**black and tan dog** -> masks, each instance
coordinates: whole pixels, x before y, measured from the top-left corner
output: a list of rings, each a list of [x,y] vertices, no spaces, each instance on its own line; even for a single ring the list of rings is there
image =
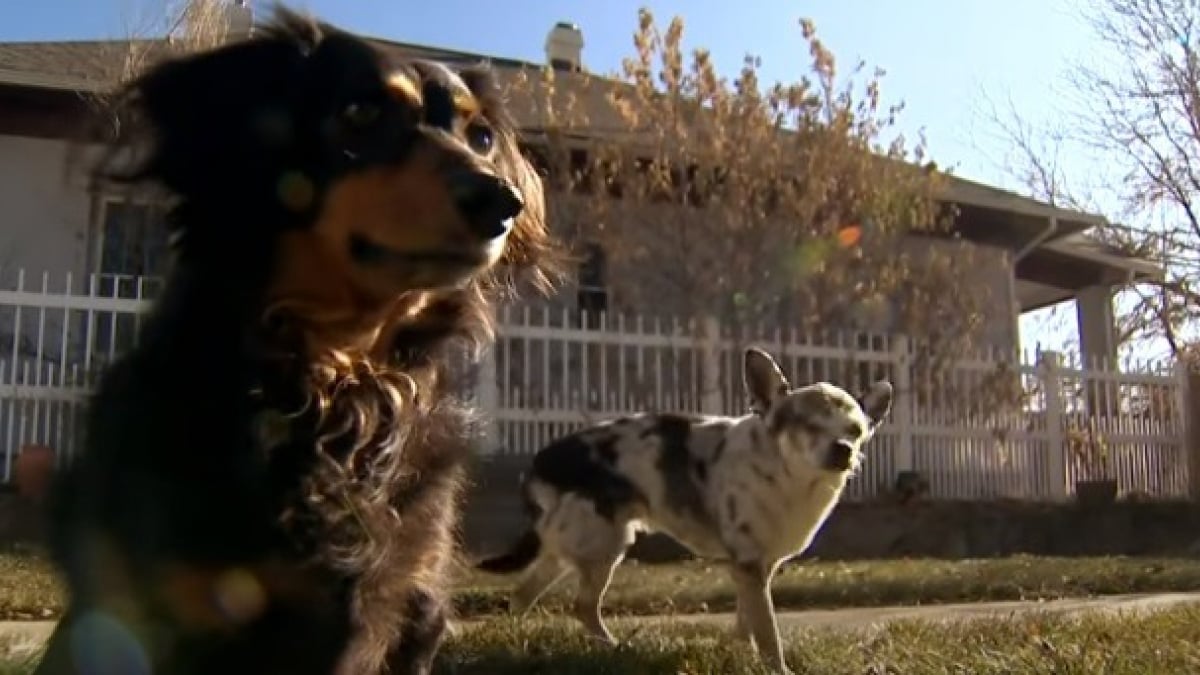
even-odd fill
[[[152,675],[428,673],[445,628],[448,607],[444,576],[454,551],[462,461],[469,449],[467,414],[443,382],[451,345],[489,340],[493,295],[528,273],[541,280],[555,249],[544,228],[542,184],[523,156],[488,71],[391,60],[365,40],[279,8],[251,39],[159,63],[127,87],[118,149],[137,152],[135,165],[117,164],[122,152],[100,168],[104,177],[160,184],[175,197],[170,219],[174,260],[164,292],[144,324],[138,346],[107,371],[90,403],[84,451],[58,479],[50,498],[52,555],[69,588],[69,606],[36,673]]]
[[[892,407],[893,388],[883,380],[859,398],[830,383],[817,383],[793,390],[769,354],[753,348],[745,352],[744,379],[755,412],[741,417],[712,417],[671,414],[643,414],[610,421],[558,439],[537,453],[522,488],[534,521],[509,552],[477,563],[481,569],[502,574],[528,569],[512,600],[512,610],[523,613],[550,587],[572,571],[580,575],[575,614],[593,636],[610,644],[614,639],[601,618],[601,602],[613,572],[639,531],[666,532],[699,556],[727,562],[737,593],[737,634],[757,646],[766,662],[778,672],[787,672],[770,593],[770,581],[781,563],[805,550],[837,504],[849,477],[861,466],[864,447]]]

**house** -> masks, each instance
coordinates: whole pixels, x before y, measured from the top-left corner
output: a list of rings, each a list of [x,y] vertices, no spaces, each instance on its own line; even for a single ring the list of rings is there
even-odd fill
[[[0,202],[5,206],[0,216],[0,282],[11,284],[13,271],[71,273],[75,284],[98,274],[98,291],[103,294],[130,294],[135,277],[154,274],[164,255],[164,236],[149,204],[132,202],[110,187],[90,184],[84,173],[87,143],[80,143],[80,129],[96,116],[93,97],[108,90],[135,58],[150,58],[164,48],[165,40],[0,43]],[[1153,264],[1121,255],[1086,236],[1087,230],[1104,222],[1099,216],[1060,209],[999,189],[959,178],[951,178],[945,200],[959,205],[958,232],[986,257],[998,260],[997,273],[983,282],[1012,310],[992,313],[986,332],[992,346],[1015,349],[1018,344],[1016,315],[1072,298],[1078,301],[1080,343],[1085,356],[1110,359],[1115,352],[1111,298],[1116,287],[1159,273]],[[579,288],[569,302],[591,311],[606,308],[603,251],[592,249],[579,275]],[[535,64],[378,40],[382,47],[395,53],[462,62],[488,59],[505,78]],[[576,68],[580,62],[578,28],[562,23],[552,30],[555,67]],[[533,138],[537,130],[525,125]]]
[[[165,240],[154,203],[88,179],[86,159],[99,148],[82,131],[99,120],[96,102],[132,66],[172,48],[167,40],[0,43],[0,435],[0,455],[12,457],[14,438],[38,438],[49,444],[56,433],[38,431],[69,418],[77,399],[41,385],[86,385],[88,368],[129,343],[137,320],[138,299],[153,295],[153,278],[164,260]],[[1079,342],[1085,359],[1115,361],[1113,294],[1122,286],[1161,274],[1155,264],[1123,255],[1088,236],[1088,230],[1105,223],[1101,216],[1062,209],[973,181],[949,176],[943,200],[958,207],[955,232],[995,266],[967,283],[985,284],[996,302],[984,331],[992,348],[1012,355],[1019,348],[1018,315],[1073,298],[1077,301]],[[488,405],[506,427],[503,446],[526,451],[580,421],[578,411],[611,410],[634,404],[637,385],[626,377],[675,369],[675,383],[691,378],[688,390],[696,391],[695,354],[658,336],[665,362],[631,350],[639,338],[588,342],[586,328],[574,325],[563,340],[549,338],[554,321],[521,320],[504,332],[496,358],[504,360]],[[878,461],[870,479],[889,484],[897,473],[916,468],[932,474],[940,495],[996,494],[1005,481],[1025,485],[1022,475],[1040,471],[1036,490],[1059,496],[1063,469],[1038,449],[998,469],[985,457],[994,443],[991,430],[962,431],[973,454],[914,449],[921,432],[907,430],[887,448],[893,459]],[[544,314],[607,310],[610,301],[604,251],[591,246],[575,282]],[[537,64],[375,39],[380,48],[402,55],[465,63],[489,60],[504,84]],[[553,28],[547,49],[551,66],[569,72],[581,67],[579,28],[561,23]],[[726,409],[738,401],[736,360],[727,359],[720,369]],[[534,150],[541,131],[521,101],[513,101],[513,111]],[[6,401],[42,401],[67,406],[58,412],[18,414]],[[1183,447],[1176,429],[1158,439],[1166,467]],[[655,405],[707,407],[662,394],[663,378],[658,380]],[[59,299],[69,293],[93,295],[83,306]],[[14,372],[33,359],[33,375]],[[549,380],[563,383],[558,393],[550,393]],[[83,375],[74,376],[77,363],[84,363]],[[551,192],[550,202],[567,198]],[[968,473],[970,483],[954,483]]]

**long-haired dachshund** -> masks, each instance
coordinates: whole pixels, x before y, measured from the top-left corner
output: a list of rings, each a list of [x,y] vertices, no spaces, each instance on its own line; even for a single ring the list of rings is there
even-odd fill
[[[144,324],[137,347],[109,369],[90,402],[84,451],[57,480],[50,500],[51,552],[69,590],[69,605],[36,672],[141,675],[429,673],[447,621],[447,567],[453,555],[470,411],[455,400],[445,379],[452,345],[490,340],[490,303],[522,278],[545,282],[557,249],[545,229],[542,183],[524,157],[488,70],[393,59],[348,33],[281,8],[251,39],[159,63],[124,90],[118,149],[98,170],[104,177],[163,185],[174,198],[169,224],[174,257],[165,290]]]

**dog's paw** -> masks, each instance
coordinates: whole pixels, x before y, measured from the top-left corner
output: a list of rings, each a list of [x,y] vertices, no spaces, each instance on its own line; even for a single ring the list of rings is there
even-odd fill
[[[618,652],[631,652],[636,650],[637,646],[633,636],[630,636],[623,639],[615,639],[610,643],[608,643],[611,649]]]
[[[612,648],[619,648],[629,643],[626,641],[622,641],[611,635],[605,636],[591,635],[590,640],[597,645],[600,646]]]

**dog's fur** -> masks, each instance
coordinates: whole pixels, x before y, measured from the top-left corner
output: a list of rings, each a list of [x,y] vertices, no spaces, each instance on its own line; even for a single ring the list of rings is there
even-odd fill
[[[542,280],[556,249],[546,231],[541,183],[525,158],[487,70],[390,59],[369,43],[306,16],[278,8],[250,39],[158,64],[130,84],[119,99],[123,122],[111,156],[97,171],[104,178],[161,185],[175,198],[170,217],[173,259],[163,294],[144,323],[137,348],[110,367],[90,402],[84,451],[57,480],[50,501],[52,555],[66,582],[71,600],[36,673],[370,675],[428,673],[447,621],[446,572],[454,554],[462,464],[469,447],[469,410],[454,400],[445,379],[449,348],[489,340],[492,297],[522,279]]]
[[[769,588],[778,565],[806,549],[838,501],[846,482],[862,463],[862,449],[890,410],[894,391],[887,381],[876,382],[860,399],[827,382],[793,389],[768,353],[752,348],[744,353],[744,379],[754,412],[738,418],[643,414],[606,422],[557,440],[537,453],[521,487],[534,522],[509,552],[476,563],[481,570],[507,574],[530,568],[512,599],[512,610],[523,613],[552,585],[573,570],[580,575],[574,614],[597,639],[614,642],[601,617],[602,598],[612,574],[639,531],[659,531],[669,534],[698,555],[727,562],[737,589],[737,634],[757,645],[769,665],[786,671]]]

